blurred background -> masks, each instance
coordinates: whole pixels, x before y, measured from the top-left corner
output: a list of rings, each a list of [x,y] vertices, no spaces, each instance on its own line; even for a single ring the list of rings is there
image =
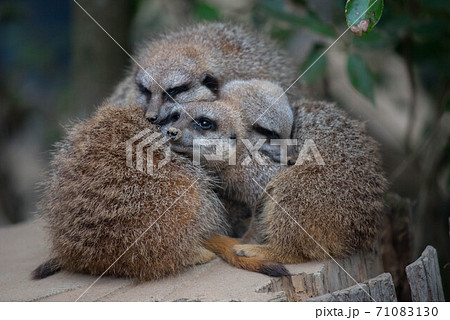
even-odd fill
[[[385,2],[384,12],[378,25],[367,35],[358,37],[348,32],[301,78],[306,96],[335,102],[354,117],[366,122],[369,132],[380,142],[386,174],[391,184],[390,191],[405,199],[407,210],[387,222],[394,252],[389,255],[394,261],[401,251],[408,252],[408,256],[397,259],[415,260],[428,243],[438,250],[446,296],[450,287],[450,244],[449,239],[450,185],[450,3],[446,0],[397,0]],[[35,202],[39,197],[36,184],[45,178],[53,144],[60,139],[71,119],[84,118],[93,112],[98,104],[111,93],[114,87],[125,74],[130,62],[124,53],[72,0],[1,0],[0,5],[0,127],[0,227],[36,218]],[[299,75],[347,28],[344,13],[345,0],[205,0],[201,1],[161,0],[77,0],[129,53],[141,41],[155,33],[195,21],[208,20],[230,20],[249,25],[273,38],[294,58]]]

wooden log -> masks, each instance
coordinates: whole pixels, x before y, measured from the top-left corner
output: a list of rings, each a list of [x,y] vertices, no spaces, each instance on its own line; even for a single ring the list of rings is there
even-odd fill
[[[409,284],[411,289],[412,301],[428,302],[435,301],[445,301],[439,267],[437,253],[435,249],[431,246],[427,246],[419,259],[406,267],[406,272]]]
[[[380,302],[392,302],[397,301],[396,291],[392,276],[390,273],[384,273],[374,278],[370,279],[366,282],[369,288],[369,292],[371,296],[375,301]]]
[[[290,282],[277,278],[271,279],[270,284],[261,288],[258,292],[270,293],[274,293],[282,291],[287,293],[287,297],[288,301],[305,301],[310,298],[324,295],[356,285],[379,275],[383,270],[378,246],[371,250],[361,251],[349,257],[317,262],[311,262],[294,265],[286,265],[292,275]],[[366,295],[368,294],[361,290],[360,295]],[[351,294],[356,298],[357,292]]]
[[[390,273],[384,273],[383,274],[359,284],[352,286],[348,288],[308,299],[307,301],[314,302],[369,302],[373,301],[380,302],[390,302],[397,301],[394,284]]]

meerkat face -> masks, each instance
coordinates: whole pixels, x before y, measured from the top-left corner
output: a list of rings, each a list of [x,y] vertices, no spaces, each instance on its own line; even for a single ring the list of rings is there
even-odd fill
[[[170,138],[171,148],[174,152],[182,153],[190,157],[194,156],[196,145],[199,149],[199,153],[201,160],[205,160],[205,155],[209,155],[216,154],[218,146],[223,146],[231,140],[236,140],[242,133],[240,129],[242,127],[240,118],[238,113],[237,115],[227,106],[217,100],[216,102],[194,102],[182,105],[185,112],[174,111],[175,116],[170,117],[172,121],[162,126],[162,130]],[[212,162],[216,167],[218,162],[226,164],[230,155],[227,148],[224,153],[222,158],[219,162],[214,161]]]
[[[268,81],[254,79],[252,80],[235,80],[228,83],[223,87],[221,94],[220,99],[232,105],[239,105],[246,131],[245,136],[253,145],[262,140],[266,140],[259,150],[262,153],[275,162],[281,162],[281,149],[280,144],[286,143],[287,145],[293,141],[290,141],[294,119],[294,116],[289,101],[282,88],[276,84]],[[292,144],[287,147],[287,158],[294,158],[296,151]]]
[[[168,119],[177,103],[183,104],[196,101],[214,101],[217,97],[219,89],[219,81],[214,75],[214,71],[209,69],[202,64],[200,53],[193,48],[180,45],[172,45],[168,44],[151,50],[144,56],[140,57],[142,69],[138,68],[135,75],[136,95],[137,102],[146,112],[146,117],[151,123],[163,125]]]

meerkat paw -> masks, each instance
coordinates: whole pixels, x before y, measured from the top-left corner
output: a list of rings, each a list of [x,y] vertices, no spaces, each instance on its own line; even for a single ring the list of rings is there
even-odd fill
[[[265,258],[258,245],[244,244],[240,244],[238,245],[234,245],[232,248],[235,253],[239,256],[246,257],[254,257]]]
[[[246,245],[234,245],[232,248],[235,253],[239,256],[244,257],[251,257],[246,253],[245,249],[241,248],[242,247]]]
[[[195,264],[204,264],[212,260],[216,257],[216,254],[209,250],[205,248],[201,248],[198,252]]]

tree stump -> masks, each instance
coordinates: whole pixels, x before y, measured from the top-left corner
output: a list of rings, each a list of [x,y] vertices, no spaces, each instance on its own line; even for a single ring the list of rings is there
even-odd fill
[[[406,267],[406,272],[409,284],[411,289],[412,301],[428,302],[437,301],[445,301],[439,267],[437,253],[435,249],[431,246],[427,246],[420,257],[414,262]]]
[[[316,302],[370,302],[374,301],[379,302],[396,302],[397,300],[395,289],[391,274],[387,273],[383,273],[383,274],[357,285],[352,286],[348,288],[330,293],[320,296],[308,299],[307,301]]]

